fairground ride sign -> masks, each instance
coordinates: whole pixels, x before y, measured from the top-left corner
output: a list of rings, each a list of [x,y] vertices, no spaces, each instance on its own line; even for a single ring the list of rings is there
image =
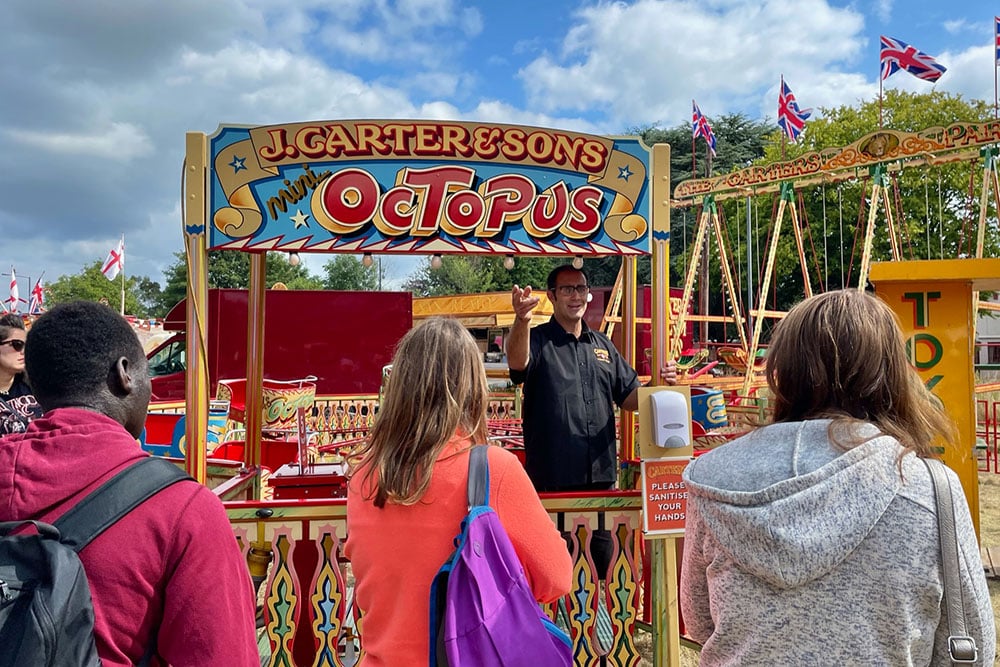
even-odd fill
[[[215,249],[396,253],[497,253],[548,255],[644,254],[649,252],[649,149],[637,138],[612,138],[525,126],[437,121],[360,120],[310,122],[258,127],[222,127],[210,138],[209,247]]]

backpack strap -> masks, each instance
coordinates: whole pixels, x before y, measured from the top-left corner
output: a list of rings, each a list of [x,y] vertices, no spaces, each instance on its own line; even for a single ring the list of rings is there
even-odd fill
[[[489,478],[488,445],[475,445],[470,452],[467,488],[468,503],[470,509],[477,506],[489,505]]]
[[[60,534],[60,541],[77,552],[81,551],[91,541],[112,525],[154,494],[177,482],[191,478],[174,464],[161,458],[147,457],[121,471],[66,512],[53,524]]]

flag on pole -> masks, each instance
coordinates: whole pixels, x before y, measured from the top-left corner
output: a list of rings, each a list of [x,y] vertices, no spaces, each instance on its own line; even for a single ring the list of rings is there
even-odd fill
[[[29,305],[29,314],[39,314],[43,312],[44,308],[44,290],[41,283],[41,277],[39,277],[31,291]]]
[[[1000,16],[995,16],[995,64],[1000,66]]]
[[[116,247],[111,250],[101,269],[101,271],[108,280],[114,280],[124,268],[124,237],[122,237]]]
[[[811,109],[799,109],[794,95],[782,76],[778,101],[778,124],[790,140],[794,142],[803,131],[805,122],[811,115]]]
[[[934,82],[947,70],[929,55],[900,40],[882,35],[880,39],[881,44],[880,51],[881,79],[884,80],[897,71],[901,69],[921,79]]]
[[[20,300],[17,281],[14,268],[12,265],[10,275],[9,297],[7,302],[9,304],[8,311],[16,314],[19,310],[19,302]]]
[[[692,115],[693,139],[700,136],[704,138],[708,144],[710,152],[712,156],[716,156],[716,139],[712,129],[707,119],[701,112],[696,102],[692,99],[693,109]]]

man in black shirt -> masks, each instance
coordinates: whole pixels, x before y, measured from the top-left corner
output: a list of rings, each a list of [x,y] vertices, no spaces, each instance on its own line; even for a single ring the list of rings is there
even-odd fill
[[[633,412],[638,406],[639,377],[606,336],[589,328],[582,318],[592,297],[584,273],[567,264],[554,269],[547,278],[547,295],[553,306],[553,315],[549,322],[529,330],[533,312],[540,300],[528,285],[523,289],[516,285],[511,289],[515,319],[508,339],[507,352],[511,382],[524,385],[522,417],[526,470],[537,491],[591,491],[613,489],[617,478],[616,433],[614,405]],[[595,530],[592,536],[591,553],[600,578],[606,575],[612,551],[612,540],[608,530]],[[661,371],[661,378],[668,384],[676,384],[676,364],[671,360]]]
[[[530,285],[522,289],[515,285],[511,293],[515,317],[508,340],[507,351],[511,382],[524,385],[523,422],[526,469],[538,491],[606,490],[613,488],[617,478],[615,404],[623,410],[635,411],[638,406],[639,377],[606,336],[589,328],[583,318],[590,299],[589,287],[584,272],[564,264],[548,275],[548,297],[553,306],[553,316],[549,322],[529,330],[532,314],[540,299],[532,294]],[[667,384],[676,384],[676,366],[669,362],[660,375]]]

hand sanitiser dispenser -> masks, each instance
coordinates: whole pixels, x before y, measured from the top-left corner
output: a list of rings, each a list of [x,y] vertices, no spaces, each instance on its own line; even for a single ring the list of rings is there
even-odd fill
[[[666,390],[653,392],[650,396],[652,410],[653,444],[662,448],[679,448],[688,446],[690,442],[690,419],[688,402],[683,394],[675,391]]]

